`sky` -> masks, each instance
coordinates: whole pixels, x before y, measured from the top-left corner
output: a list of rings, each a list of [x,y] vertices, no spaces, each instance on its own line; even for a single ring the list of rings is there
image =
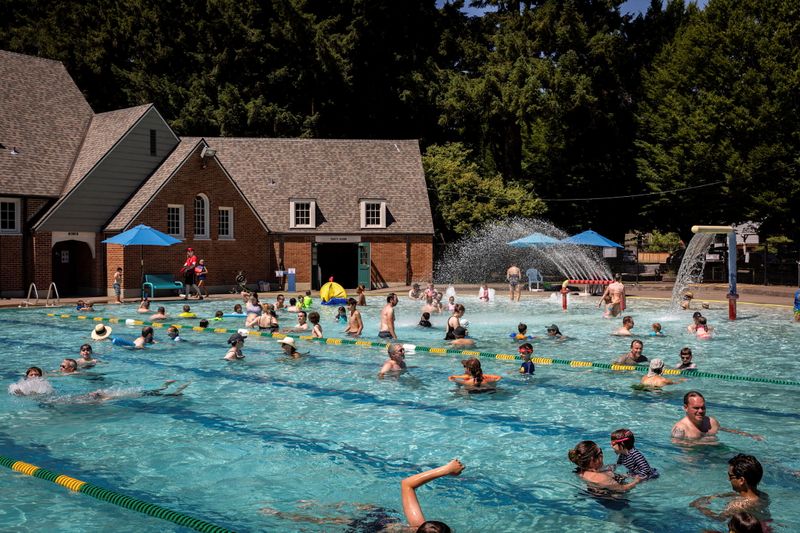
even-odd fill
[[[620,6],[620,11],[623,13],[630,13],[637,14],[646,12],[651,0],[629,0]],[[699,7],[703,8],[708,2],[708,0],[686,0],[686,3],[695,2]],[[482,10],[466,7],[463,9],[468,13],[478,15],[482,12]],[[437,5],[441,5],[445,3],[445,0],[437,0]],[[466,0],[467,7],[469,4],[469,0]]]

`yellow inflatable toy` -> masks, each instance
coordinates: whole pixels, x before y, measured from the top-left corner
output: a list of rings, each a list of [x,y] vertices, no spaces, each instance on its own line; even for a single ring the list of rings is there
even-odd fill
[[[328,282],[323,285],[320,289],[320,298],[323,304],[330,302],[335,299],[339,299],[337,303],[345,303],[341,301],[344,300],[346,303],[347,295],[345,289],[340,285],[332,280],[334,279],[331,277]]]

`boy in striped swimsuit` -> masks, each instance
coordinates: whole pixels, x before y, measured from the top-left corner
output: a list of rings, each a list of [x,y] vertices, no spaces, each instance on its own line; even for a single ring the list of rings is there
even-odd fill
[[[619,455],[617,463],[625,466],[628,470],[629,475],[636,476],[643,479],[652,479],[659,476],[658,471],[650,466],[643,454],[634,447],[635,439],[633,433],[628,429],[619,429],[611,433],[611,444],[614,451]]]

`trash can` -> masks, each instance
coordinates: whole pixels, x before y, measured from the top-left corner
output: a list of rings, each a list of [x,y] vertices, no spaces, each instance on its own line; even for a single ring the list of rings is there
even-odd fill
[[[292,293],[296,292],[295,268],[289,268],[286,270],[287,286],[287,292]]]

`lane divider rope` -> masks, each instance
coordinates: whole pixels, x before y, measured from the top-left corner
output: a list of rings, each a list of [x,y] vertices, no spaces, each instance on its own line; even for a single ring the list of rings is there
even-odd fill
[[[106,502],[153,517],[169,521],[182,526],[206,533],[231,533],[229,530],[190,516],[116,492],[64,475],[55,473],[37,466],[0,455],[0,465],[21,473],[58,484],[72,491],[81,493]]]
[[[48,313],[47,317],[72,318],[83,320],[106,321],[110,323],[123,323],[130,325],[151,326],[155,328],[174,326],[179,329],[185,327],[194,331],[214,333],[236,333],[245,328],[229,329],[213,327],[185,326],[181,324],[169,324],[129,319],[90,317],[79,315]],[[705,372],[694,370],[663,369],[663,375],[670,375],[760,383],[777,385],[800,386],[800,382],[788,380]],[[647,373],[648,365],[622,365],[610,363],[537,357],[531,357],[532,361],[537,364],[589,368],[596,368],[617,371]],[[389,344],[384,342],[376,342],[359,339],[333,338],[318,338],[308,335],[291,335],[262,331],[248,330],[248,337],[270,337],[278,339],[288,337],[334,345],[351,345],[382,348],[386,349]],[[417,352],[424,352],[436,355],[461,355],[503,361],[522,361],[522,357],[516,354],[499,353],[413,345],[396,341],[398,343],[410,346]]]

